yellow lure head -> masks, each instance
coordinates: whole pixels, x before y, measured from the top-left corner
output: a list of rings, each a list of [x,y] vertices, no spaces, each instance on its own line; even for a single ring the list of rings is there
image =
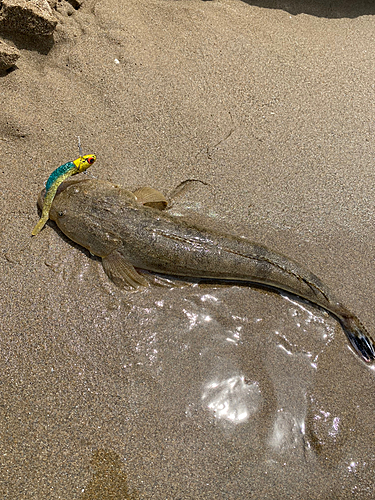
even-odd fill
[[[84,155],[73,161],[73,163],[76,167],[78,171],[77,173],[79,173],[83,172],[89,168],[96,160],[96,158],[97,158],[95,154],[90,154],[92,155]]]

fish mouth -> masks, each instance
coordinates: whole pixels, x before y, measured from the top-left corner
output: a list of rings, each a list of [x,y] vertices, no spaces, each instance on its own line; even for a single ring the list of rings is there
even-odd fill
[[[86,182],[90,179],[79,179],[75,180],[69,180],[65,181],[59,185],[56,193],[55,198],[63,191],[70,186],[76,184],[84,182]],[[37,202],[39,208],[42,209],[45,196],[46,190],[44,187],[43,189],[39,194]]]

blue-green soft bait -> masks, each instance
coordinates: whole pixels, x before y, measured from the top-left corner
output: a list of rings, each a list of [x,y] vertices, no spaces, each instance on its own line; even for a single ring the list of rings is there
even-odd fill
[[[38,234],[48,220],[50,209],[59,185],[65,180],[72,175],[83,172],[91,166],[96,161],[96,155],[90,155],[82,156],[72,162],[68,162],[60,166],[55,170],[52,173],[49,177],[46,184],[46,189],[42,211],[42,215],[32,232],[32,237]]]

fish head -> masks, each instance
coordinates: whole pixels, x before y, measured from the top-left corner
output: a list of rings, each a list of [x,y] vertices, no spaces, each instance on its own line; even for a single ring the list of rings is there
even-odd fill
[[[87,179],[83,179],[75,180],[71,179],[71,180],[66,181],[59,185],[57,189],[57,191],[55,197],[71,185],[73,184],[77,184],[81,182],[83,182]],[[38,206],[40,210],[42,210],[46,193],[46,187],[44,187],[40,192],[38,196],[37,203]]]
[[[131,205],[135,198],[133,194],[109,182],[96,179],[86,179],[82,180],[70,180],[60,184],[50,210],[49,216],[66,236],[75,242],[89,250],[92,254],[102,257],[106,256],[121,245],[121,239],[119,235],[119,222],[123,210],[126,205]],[[38,202],[40,207],[44,196],[42,190]]]

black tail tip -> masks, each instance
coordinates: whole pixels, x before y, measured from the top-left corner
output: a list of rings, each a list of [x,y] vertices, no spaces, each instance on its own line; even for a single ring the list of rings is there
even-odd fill
[[[367,332],[365,328],[356,316],[351,313],[341,306],[341,310],[338,316],[342,327],[352,347],[362,360],[369,364],[375,362],[375,348],[374,343],[370,336]]]
[[[356,352],[366,363],[372,363],[375,359],[375,348],[373,343],[371,339],[362,333],[355,335],[351,332],[345,331],[346,335],[352,346]]]

